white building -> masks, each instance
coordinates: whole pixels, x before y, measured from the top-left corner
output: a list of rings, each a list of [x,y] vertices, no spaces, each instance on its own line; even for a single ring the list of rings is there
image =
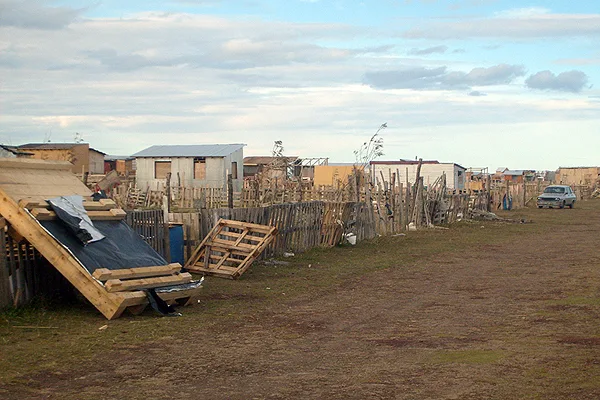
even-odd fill
[[[434,183],[442,174],[446,175],[447,188],[454,190],[465,190],[465,176],[466,168],[454,163],[441,163],[438,161],[422,161],[420,175],[423,177],[424,185],[428,186]],[[415,184],[416,173],[418,165],[418,161],[406,160],[400,160],[398,161],[371,161],[370,166],[372,181],[375,183],[382,180],[382,174],[384,181],[389,182],[391,174],[396,174],[396,182],[406,185],[407,177],[410,185]]]
[[[161,187],[166,184],[167,173],[171,173],[171,186],[226,188],[228,174],[232,174],[234,191],[241,190],[243,183],[243,144],[216,144],[212,145],[161,145],[153,146],[132,155],[136,162],[136,177],[137,185],[140,189]]]

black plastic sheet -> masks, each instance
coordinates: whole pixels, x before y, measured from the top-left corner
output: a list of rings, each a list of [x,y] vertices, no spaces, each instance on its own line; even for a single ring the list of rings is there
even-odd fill
[[[69,249],[91,274],[98,268],[107,268],[111,270],[149,266],[157,266],[169,264],[166,260],[149,245],[124,221],[94,221],[95,228],[106,237],[101,240],[83,245],[73,233],[63,224],[58,220],[50,220],[48,221],[39,221],[41,225],[61,243]]]

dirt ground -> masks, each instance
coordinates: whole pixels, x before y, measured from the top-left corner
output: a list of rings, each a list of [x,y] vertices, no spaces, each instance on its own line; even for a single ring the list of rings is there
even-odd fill
[[[183,310],[184,317],[160,318],[151,312],[108,322],[87,305],[42,307],[0,314],[0,399],[292,399],[600,399],[600,201],[580,202],[573,210],[526,210],[500,213],[506,217],[528,223],[463,222],[449,228],[373,240],[356,246],[313,251],[293,258],[290,265],[256,265],[237,282],[208,278],[201,303]]]

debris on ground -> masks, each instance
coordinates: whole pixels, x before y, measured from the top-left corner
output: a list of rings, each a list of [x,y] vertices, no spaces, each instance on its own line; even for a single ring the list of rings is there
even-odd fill
[[[521,223],[521,224],[528,223],[532,223],[533,221],[522,218],[517,220],[515,219],[503,218],[498,216],[494,213],[482,210],[474,209],[469,211],[469,219],[473,220],[482,221],[496,221],[500,222]]]
[[[273,266],[286,266],[290,265],[290,262],[277,260],[273,259],[271,259],[263,262],[264,265]]]

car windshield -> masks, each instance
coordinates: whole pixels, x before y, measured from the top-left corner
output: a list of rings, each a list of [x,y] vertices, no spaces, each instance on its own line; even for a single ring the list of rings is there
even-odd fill
[[[559,187],[547,187],[544,191],[544,193],[549,193],[560,194],[565,193],[565,188]]]

